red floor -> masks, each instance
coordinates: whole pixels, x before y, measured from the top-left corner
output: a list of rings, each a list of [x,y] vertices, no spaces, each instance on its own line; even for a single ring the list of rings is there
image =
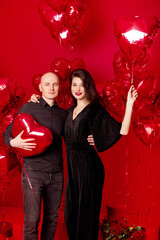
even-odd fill
[[[8,238],[7,240],[12,240],[10,239],[17,240],[23,240],[23,210],[22,208],[12,207],[6,207],[5,210],[5,214],[6,222],[10,222],[12,224],[13,236],[12,238]],[[64,216],[63,212],[60,212],[57,226],[56,237],[55,235],[55,240],[68,240],[67,233],[64,221]],[[99,240],[102,240],[102,236],[99,236]],[[2,212],[2,208],[0,208],[0,213]],[[2,219],[0,216],[0,221],[2,221]],[[0,235],[0,240],[4,239],[3,238],[2,239]]]

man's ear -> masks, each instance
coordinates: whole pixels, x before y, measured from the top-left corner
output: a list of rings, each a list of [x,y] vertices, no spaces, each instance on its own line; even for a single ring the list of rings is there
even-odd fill
[[[40,82],[39,87],[40,92],[42,92],[42,89],[41,84]]]

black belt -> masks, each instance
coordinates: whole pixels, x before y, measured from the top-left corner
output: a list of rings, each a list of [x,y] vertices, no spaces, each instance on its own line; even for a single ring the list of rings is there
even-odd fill
[[[80,150],[86,148],[91,148],[91,144],[90,146],[88,142],[65,142],[66,144],[67,149],[73,149],[77,150],[75,149]]]

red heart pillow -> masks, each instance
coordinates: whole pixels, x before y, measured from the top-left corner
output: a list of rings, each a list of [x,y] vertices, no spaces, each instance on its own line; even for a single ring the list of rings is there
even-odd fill
[[[23,139],[29,138],[33,138],[36,140],[32,141],[32,142],[36,143],[36,147],[31,151],[25,150],[19,148],[15,148],[17,151],[19,155],[27,157],[30,156],[38,155],[39,154],[46,150],[48,146],[52,143],[53,137],[51,132],[48,128],[41,125],[30,115],[26,113],[19,113],[14,120],[13,124],[12,133],[13,137],[16,137],[23,129],[24,131],[24,132],[22,136]]]

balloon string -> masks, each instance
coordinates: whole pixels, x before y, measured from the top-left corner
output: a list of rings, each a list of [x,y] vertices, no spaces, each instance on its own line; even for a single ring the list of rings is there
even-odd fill
[[[38,202],[36,198],[35,194],[33,190],[33,188],[28,175],[25,167],[23,163],[23,157],[19,157],[20,159],[20,163],[21,163],[26,175],[28,183],[33,195],[35,200],[37,204],[38,207]]]
[[[131,72],[131,84],[133,84],[133,80],[134,68],[134,61],[132,59]]]
[[[148,210],[147,216],[148,218],[151,214],[151,209],[152,195],[152,150],[150,145],[150,149],[149,164],[149,195]]]
[[[128,170],[128,160],[129,156],[128,143],[128,139],[126,135],[125,140],[125,146],[126,144],[125,153],[125,176],[126,190],[126,198],[125,207],[127,212],[127,206],[129,195],[129,182],[128,175],[129,177]],[[127,217],[127,213],[126,211],[126,215]]]
[[[138,164],[137,171],[137,226],[139,223],[139,211],[140,207],[139,200],[140,196],[139,195],[139,186],[140,186],[139,182],[140,178],[139,179],[140,173],[140,150],[139,139],[138,141],[138,159],[137,166]],[[138,140],[139,138],[139,108],[138,110]]]

